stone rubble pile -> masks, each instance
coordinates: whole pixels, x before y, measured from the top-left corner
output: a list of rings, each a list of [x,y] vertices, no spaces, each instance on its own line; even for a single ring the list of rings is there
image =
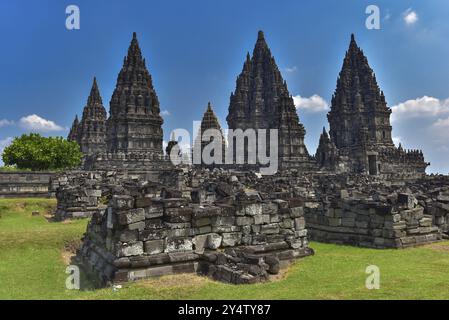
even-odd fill
[[[204,254],[232,248],[244,248],[246,252],[261,256],[263,261],[289,261],[312,254],[312,250],[308,246],[302,202],[298,199],[280,200],[263,200],[255,190],[237,191],[229,196],[232,188],[214,188],[212,184],[192,192],[194,200],[186,198],[169,198],[180,194],[174,190],[163,190],[160,197],[154,197],[154,194],[147,194],[145,188],[137,186],[127,195],[113,195],[107,210],[94,213],[88,228],[79,256],[89,271],[97,275],[104,283],[111,282],[130,281],[153,276],[182,272],[199,272],[198,264],[202,261],[201,270],[204,270],[204,261],[208,261],[216,267],[210,267],[206,273],[217,279],[232,279],[231,283],[243,283],[263,280],[267,271],[257,263],[253,267],[250,256],[243,258],[232,257],[229,253],[219,259],[219,267]],[[224,275],[232,259],[241,261],[233,265],[233,276]],[[204,202],[199,194],[206,194],[214,189],[215,196]]]
[[[447,187],[435,189],[432,185],[439,184],[437,179],[429,178],[426,185],[423,181],[408,181],[399,185],[386,185],[380,180],[373,177],[363,176],[334,175],[318,177],[315,187],[316,196],[306,200],[305,213],[307,225],[312,240],[377,248],[401,248],[423,244],[441,240],[447,231],[447,207],[444,202],[438,200],[446,200],[445,194]]]
[[[355,174],[301,173],[295,170],[282,171],[272,176],[261,176],[255,173],[232,170],[185,168],[161,173],[153,182],[138,176],[114,171],[106,172],[70,172],[55,178],[53,184],[58,201],[57,219],[91,217],[78,258],[87,269],[104,283],[130,281],[149,277],[182,272],[197,272],[218,280],[233,283],[250,283],[267,280],[275,260],[282,266],[293,259],[313,254],[308,246],[308,239],[326,242],[376,248],[404,248],[438,241],[446,237],[449,227],[449,178],[442,176],[428,176],[419,180],[385,181],[379,177]]]
[[[269,279],[269,275],[275,275],[279,273],[281,266],[280,259],[273,255],[261,255],[255,254],[252,250],[237,248],[229,248],[222,252],[210,252],[202,254],[199,264],[199,272],[215,280],[235,284],[250,284],[265,281]]]

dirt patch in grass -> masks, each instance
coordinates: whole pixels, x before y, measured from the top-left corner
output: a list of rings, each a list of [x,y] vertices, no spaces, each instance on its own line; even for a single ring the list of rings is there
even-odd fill
[[[429,245],[423,246],[425,247],[436,251],[445,252],[449,253],[449,243],[434,243]]]
[[[212,282],[213,281],[204,276],[197,275],[192,273],[193,274],[188,274],[168,275],[150,279],[139,281],[138,285],[142,287],[151,287],[157,289],[168,289],[177,288],[196,287],[200,287]]]
[[[69,241],[64,244],[64,248],[61,254],[62,260],[63,260],[65,265],[69,265],[72,263],[72,259],[76,254],[77,250],[81,249],[82,241],[79,239],[75,239]]]
[[[283,280],[287,277],[291,267],[291,265],[285,268],[280,269],[279,273],[274,275],[269,275],[269,281],[271,282],[275,282]]]
[[[157,289],[164,289],[183,288],[192,287],[197,288],[207,284],[219,282],[211,279],[206,276],[199,275],[194,273],[190,274],[186,274],[168,275],[149,279],[141,280],[138,284],[143,287],[151,287]],[[292,265],[289,265],[288,267],[281,269],[279,273],[275,275],[269,275],[269,278],[268,282],[276,282],[284,280],[288,275],[289,272]]]
[[[24,211],[26,209],[27,205],[25,202],[16,202],[15,204],[14,202],[13,209],[15,211]]]

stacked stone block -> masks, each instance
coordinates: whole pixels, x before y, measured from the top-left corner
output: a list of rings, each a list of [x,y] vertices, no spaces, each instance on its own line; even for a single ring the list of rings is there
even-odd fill
[[[185,198],[156,198],[140,194],[133,196],[114,195],[111,200],[108,209],[94,214],[88,228],[79,256],[88,270],[92,272],[104,282],[116,282],[129,281],[166,274],[184,272],[201,272],[209,275],[215,279],[237,283],[250,283],[265,279],[271,266],[281,265],[293,259],[306,256],[312,253],[308,246],[302,202],[294,199],[287,201],[282,200],[266,201],[258,200],[237,202],[233,204],[222,203],[206,204],[195,203]],[[230,267],[230,261],[240,261],[240,265],[234,263],[233,276],[224,275]],[[219,266],[214,258],[209,253],[221,253]],[[236,248],[244,253],[238,254],[221,251]]]
[[[102,201],[103,193],[101,187],[101,183],[105,177],[98,173],[80,173],[64,174],[56,176],[51,180],[51,190],[55,194],[57,201],[57,208],[55,214],[55,219],[60,221],[62,220],[69,219],[90,218],[95,213],[105,209],[105,205]]]
[[[398,193],[396,199],[389,198],[390,202],[385,203],[369,199],[347,198],[347,191],[343,190],[341,197],[328,202],[318,203],[307,203],[305,210],[308,229],[313,240],[375,248],[403,248],[437,241],[443,239],[439,228],[432,223],[432,215],[424,214],[425,208],[419,205],[417,200],[412,194]]]

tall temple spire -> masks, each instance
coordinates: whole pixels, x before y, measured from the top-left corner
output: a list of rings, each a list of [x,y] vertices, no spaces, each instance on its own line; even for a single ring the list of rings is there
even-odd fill
[[[92,105],[96,103],[102,104],[103,103],[102,100],[98,87],[96,77],[94,77],[93,82],[88,100],[88,105]]]
[[[78,115],[76,115],[69,132],[67,139],[69,141],[78,141],[78,137],[79,123]]]
[[[305,159],[309,156],[304,141],[305,129],[299,120],[293,100],[290,94],[268,46],[263,32],[259,31],[252,57],[248,55],[241,72],[237,79],[235,92],[231,96],[227,120],[229,129],[279,129],[279,158],[286,163],[291,160]]]
[[[391,112],[386,103],[385,98],[379,87],[374,73],[368,63],[368,60],[356,42],[354,34],[352,34],[349,46],[344,58],[342,68],[338,77],[336,89],[332,98],[331,106],[331,110],[328,115],[330,126],[330,134],[332,139],[338,148],[353,146],[357,145],[378,144],[393,146],[391,135],[390,116]]]
[[[219,165],[224,163],[225,149],[225,141],[222,129],[218,119],[213,110],[212,105],[209,101],[207,107],[202,119],[198,134],[195,140],[194,148],[196,153],[199,148],[202,156],[204,148],[212,142],[214,138],[212,136],[209,141],[203,141],[203,134],[208,130],[213,129],[217,130],[220,136],[221,141],[219,141],[221,148],[221,152],[222,154]],[[201,162],[202,166],[204,163],[202,160]]]
[[[155,154],[162,155],[162,125],[163,121],[160,112],[159,100],[153,86],[152,79],[143,59],[136,33],[134,33],[122,68],[118,76],[116,86],[110,102],[110,117],[107,128],[108,133],[107,138],[108,150],[111,152],[121,151],[126,152],[149,152]]]
[[[81,151],[86,154],[93,154],[106,151],[106,123],[107,115],[106,110],[103,105],[96,78],[94,77],[87,103],[83,110],[82,118],[79,124],[78,137],[78,142],[81,147]]]

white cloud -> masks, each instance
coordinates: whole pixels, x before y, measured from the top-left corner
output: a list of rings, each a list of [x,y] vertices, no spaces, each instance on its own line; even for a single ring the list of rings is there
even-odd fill
[[[285,70],[287,73],[292,73],[296,71],[297,71],[297,66],[292,66],[294,67],[286,67]]]
[[[393,139],[396,146],[400,141],[405,149],[423,149],[426,161],[432,163],[427,172],[436,172],[445,173],[449,172],[449,165],[446,159],[449,157],[449,99],[444,100],[429,96],[424,96],[419,98],[407,100],[392,107],[392,120],[395,120],[393,127],[395,134]]]
[[[398,145],[402,142],[402,138],[399,136],[395,136],[397,137],[392,137],[393,142],[396,146],[400,146]]]
[[[400,118],[402,119],[407,118],[426,117],[439,116],[437,115],[449,114],[449,98],[445,100],[441,100],[437,98],[426,96],[424,96],[419,98],[408,100],[391,107],[392,111],[392,121],[396,121]]]
[[[2,160],[2,155],[5,148],[12,143],[13,139],[12,137],[8,137],[4,139],[0,139],[0,165],[4,165],[3,161]]]
[[[12,137],[8,137],[4,139],[0,139],[0,150],[3,151],[3,149],[9,145],[13,140],[13,138]]]
[[[14,124],[14,121],[9,120],[5,119],[0,119],[0,128],[2,127],[9,126]]]
[[[55,131],[62,131],[66,129],[58,125],[54,122],[50,120],[45,119],[35,114],[32,115],[29,115],[25,117],[22,117],[19,121],[20,126],[24,129],[32,131],[48,132]]]
[[[162,116],[169,116],[172,114],[167,110],[162,110],[161,113]]]
[[[410,8],[403,13],[403,17],[404,21],[407,25],[412,25],[416,23],[419,19],[418,14]]]
[[[329,110],[329,106],[327,102],[321,97],[315,94],[308,98],[306,97],[301,97],[300,95],[294,96],[293,97],[294,103],[296,108],[301,110],[303,111],[315,113],[316,112],[321,112]]]
[[[438,119],[433,125],[434,127],[438,129],[442,129],[449,130],[449,117],[445,119]]]

